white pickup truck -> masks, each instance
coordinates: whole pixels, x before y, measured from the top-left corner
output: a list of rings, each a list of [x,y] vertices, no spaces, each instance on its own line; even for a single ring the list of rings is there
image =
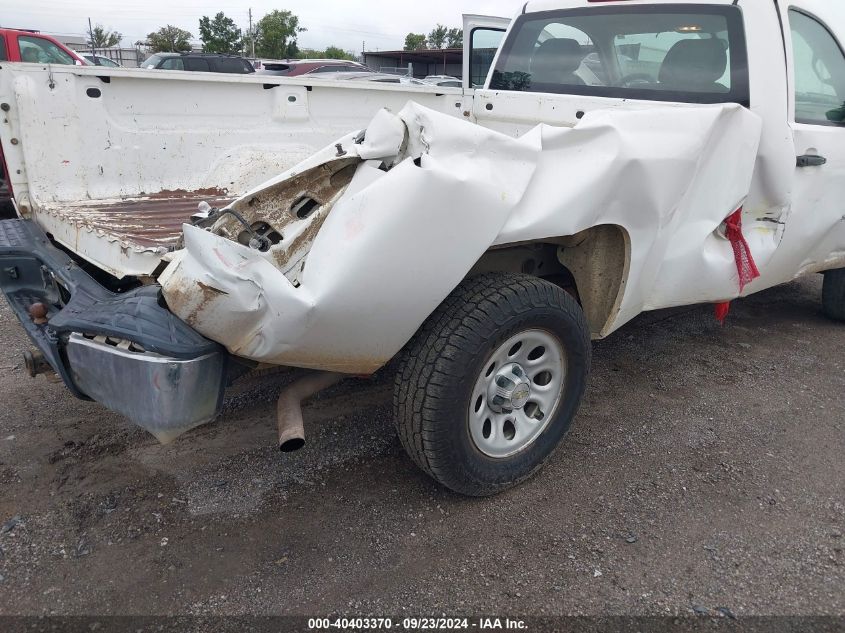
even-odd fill
[[[724,317],[729,301],[808,274],[825,272],[823,307],[832,318],[845,320],[845,60],[839,38],[845,36],[845,7],[828,0],[530,0],[508,28],[482,89],[469,90],[475,53],[496,23],[467,26],[465,89],[359,87],[196,74],[180,79],[144,71],[4,65],[0,71],[0,140],[20,218],[0,223],[0,286],[39,351],[29,358],[32,371],[55,370],[75,395],[103,403],[166,441],[217,416],[227,383],[253,367],[272,365],[318,370],[284,391],[279,403],[280,448],[291,451],[304,443],[299,401],[347,375],[369,375],[388,364],[395,369],[395,416],[400,439],[414,461],[442,484],[465,494],[486,496],[518,483],[536,471],[564,437],[580,405],[590,368],[591,340],[606,337],[643,311],[696,303],[715,303]]]

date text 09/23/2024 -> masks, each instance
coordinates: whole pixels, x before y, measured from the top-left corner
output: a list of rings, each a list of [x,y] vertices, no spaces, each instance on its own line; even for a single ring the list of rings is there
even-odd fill
[[[390,618],[312,618],[308,620],[308,629],[317,631],[340,630],[388,630],[392,629],[410,631],[433,630],[527,630],[527,625],[523,620],[515,619],[491,617],[475,618],[446,618],[406,617],[400,620],[394,620]]]

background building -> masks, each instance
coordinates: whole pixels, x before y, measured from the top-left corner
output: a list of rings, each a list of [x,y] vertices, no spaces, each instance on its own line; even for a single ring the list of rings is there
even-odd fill
[[[423,78],[429,75],[446,75],[461,78],[463,74],[463,49],[459,48],[452,49],[439,49],[408,51],[380,51],[363,53],[363,63],[374,71],[381,72],[388,72],[407,73],[410,64],[411,76],[418,78]]]

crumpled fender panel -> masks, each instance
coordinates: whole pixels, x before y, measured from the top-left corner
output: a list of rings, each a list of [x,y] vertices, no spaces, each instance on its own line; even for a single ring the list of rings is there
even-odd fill
[[[262,362],[351,373],[370,373],[390,360],[492,245],[572,235],[599,224],[616,224],[631,236],[630,275],[616,327],[646,308],[689,292],[690,275],[706,293],[723,299],[737,293],[731,246],[716,233],[724,218],[741,205],[750,187],[761,127],[759,118],[738,106],[668,106],[640,112],[611,110],[589,114],[573,129],[540,125],[519,140],[409,103],[397,116],[382,110],[367,130],[363,143],[354,133],[232,204],[255,227],[268,215],[250,215],[250,200],[259,208],[268,194],[287,201],[310,196],[302,175],[358,159],[351,181],[332,196],[321,190],[318,210],[308,218],[273,216],[273,227],[283,239],[264,253],[237,241],[239,219],[222,217],[210,231],[185,225],[184,244],[160,279],[169,308],[205,336],[224,345],[233,354]],[[298,244],[295,254],[288,244],[294,238]]]

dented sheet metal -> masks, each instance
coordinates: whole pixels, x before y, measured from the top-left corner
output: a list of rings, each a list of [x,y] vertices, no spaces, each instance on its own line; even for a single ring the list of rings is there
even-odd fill
[[[737,105],[669,106],[636,111],[620,109],[591,112],[572,129],[540,125],[518,139],[409,103],[397,116],[382,110],[362,136],[350,134],[293,169],[235,201],[210,231],[185,225],[184,244],[160,279],[169,308],[207,337],[226,346],[232,354],[263,362],[351,373],[372,373],[396,354],[431,313],[491,247],[526,242],[560,240],[598,226],[615,225],[627,235],[626,276],[622,281],[612,318],[594,334],[605,336],[645,309],[684,303],[729,299],[739,294],[733,250],[720,231],[724,219],[742,205],[750,188],[760,136],[760,118]]]

